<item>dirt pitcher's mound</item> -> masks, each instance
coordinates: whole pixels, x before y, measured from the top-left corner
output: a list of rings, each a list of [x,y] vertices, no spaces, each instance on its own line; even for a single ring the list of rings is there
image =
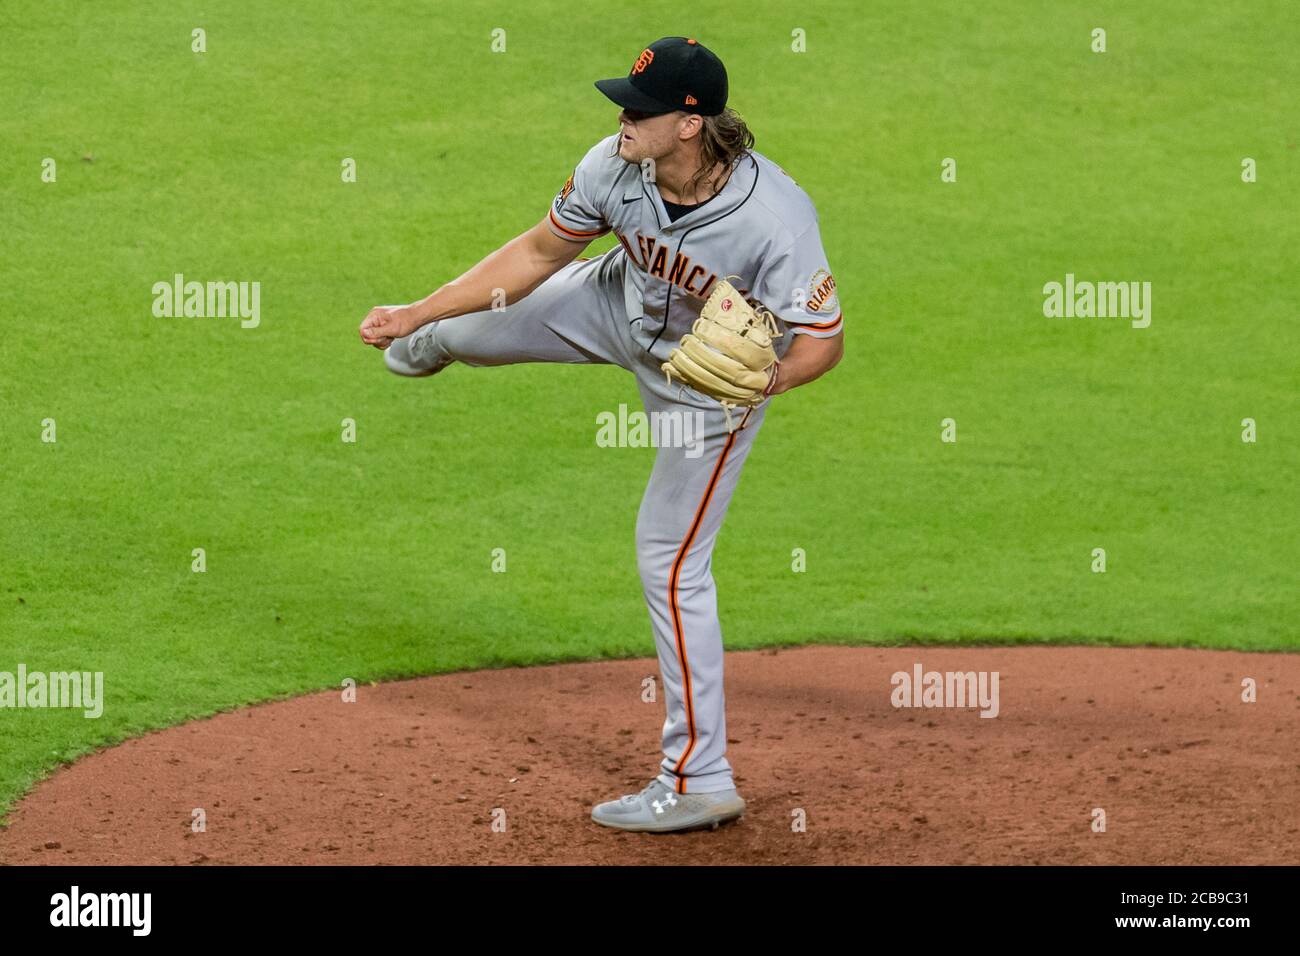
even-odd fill
[[[1300,860],[1300,656],[1178,650],[1085,648],[813,648],[728,654],[729,755],[750,810],[742,821],[716,831],[658,837],[610,832],[588,820],[592,803],[642,788],[656,769],[663,702],[643,702],[643,682],[658,672],[648,660],[461,673],[359,688],[354,704],[333,691],[256,707],[158,732],[86,758],[34,788],[0,836],[0,862],[84,864],[265,863],[976,863],[1293,864]],[[998,673],[996,717],[981,717],[979,708],[895,708],[891,674],[923,671]],[[1247,677],[1256,685],[1257,701],[1242,701]],[[199,809],[206,819],[203,833],[193,827]]]

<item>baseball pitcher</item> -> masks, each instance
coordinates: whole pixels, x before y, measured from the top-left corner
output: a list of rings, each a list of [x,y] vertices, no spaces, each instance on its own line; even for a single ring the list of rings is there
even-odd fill
[[[689,449],[662,442],[638,514],[636,542],[639,569],[656,643],[666,706],[661,767],[644,791],[595,806],[594,822],[623,830],[664,832],[716,826],[745,812],[726,754],[722,640],[710,560],[714,544],[742,468],[764,420],[770,397],[808,383],[832,368],[843,355],[842,315],[811,199],[779,166],[753,150],[754,138],[742,119],[727,107],[728,79],[721,59],[694,39],[667,36],[640,52],[627,76],[595,83],[620,108],[619,132],[595,144],[580,161],[540,222],[419,302],[371,309],[360,326],[361,341],[384,350],[389,370],[410,377],[432,376],[454,363],[475,367],[531,362],[616,364],[634,375],[651,422],[673,414],[706,424]],[[577,259],[589,242],[612,231],[620,243],[599,258]]]

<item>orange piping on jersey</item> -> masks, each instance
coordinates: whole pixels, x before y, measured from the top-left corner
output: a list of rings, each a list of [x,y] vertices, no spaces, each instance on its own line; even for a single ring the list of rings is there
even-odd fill
[[[683,675],[683,686],[689,735],[689,742],[672,771],[677,775],[676,792],[685,793],[685,783],[681,773],[697,742],[691,679],[678,600],[678,582],[683,563],[701,523],[736,436],[734,431],[728,436],[690,527],[677,554],[670,573],[669,588],[670,611],[677,644],[677,651]]]
[[[835,319],[825,323],[807,324],[797,324],[794,328],[811,329],[809,330],[825,331],[831,329],[841,322],[843,316],[842,311]]]
[[[552,224],[562,232],[569,236],[581,239],[587,239],[596,237],[604,234],[609,231],[606,227],[590,232],[575,231],[565,226],[560,222],[556,218],[553,211],[548,213]]]

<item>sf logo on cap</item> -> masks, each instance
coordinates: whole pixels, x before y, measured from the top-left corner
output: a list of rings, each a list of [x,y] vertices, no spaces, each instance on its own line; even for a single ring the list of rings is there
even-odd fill
[[[635,75],[643,72],[650,64],[654,58],[654,52],[647,48],[640,55],[632,68],[631,75]]]

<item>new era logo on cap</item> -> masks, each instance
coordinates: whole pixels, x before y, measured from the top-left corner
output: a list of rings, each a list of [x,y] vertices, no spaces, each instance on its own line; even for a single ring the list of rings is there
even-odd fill
[[[597,88],[621,107],[645,113],[658,114],[687,108],[701,115],[718,115],[726,107],[728,85],[725,67],[717,56],[693,38],[667,37],[655,42],[641,52],[634,62],[628,76],[596,82]]]

